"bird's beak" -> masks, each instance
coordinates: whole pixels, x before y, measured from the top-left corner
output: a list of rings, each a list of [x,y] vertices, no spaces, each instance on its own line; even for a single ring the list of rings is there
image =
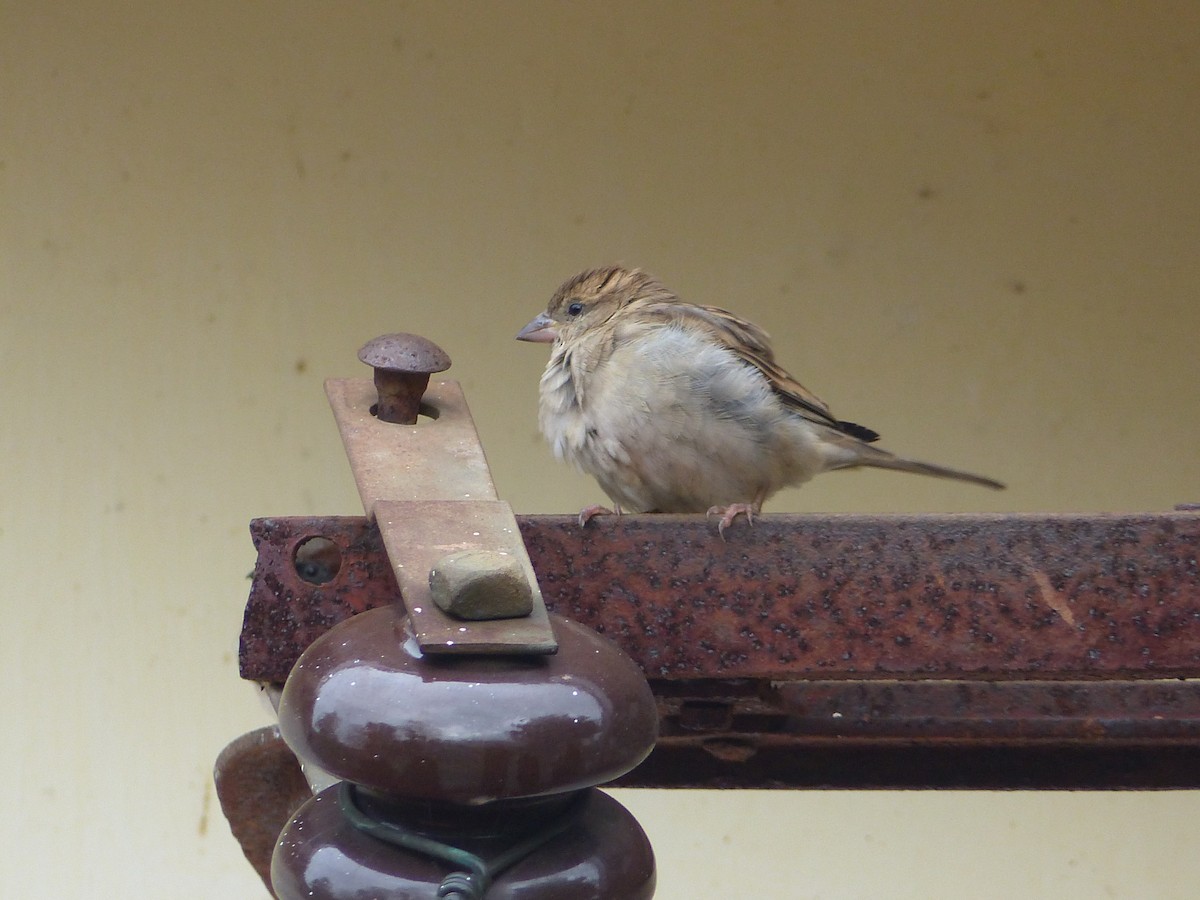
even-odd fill
[[[557,331],[555,323],[545,312],[537,316],[518,332],[516,339],[521,341],[545,343],[552,343],[557,337]]]

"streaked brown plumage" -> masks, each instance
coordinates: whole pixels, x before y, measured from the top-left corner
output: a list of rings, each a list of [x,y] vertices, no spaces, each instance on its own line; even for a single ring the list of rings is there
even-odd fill
[[[586,271],[562,284],[546,308],[516,336],[521,340],[553,343],[550,360],[540,381],[539,424],[556,455],[595,477],[620,512],[721,512],[721,531],[740,513],[752,519],[767,498],[785,486],[802,484],[823,471],[861,466],[879,467],[971,482],[995,489],[1004,486],[990,478],[901,457],[870,445],[879,435],[867,428],[835,418],[826,404],[799,383],[777,363],[766,332],[723,309],[684,302],[645,272],[615,266]]]

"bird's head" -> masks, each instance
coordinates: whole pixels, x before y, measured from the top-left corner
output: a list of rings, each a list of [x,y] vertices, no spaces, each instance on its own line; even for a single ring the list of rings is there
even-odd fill
[[[614,266],[584,271],[562,284],[551,299],[545,312],[538,315],[517,334],[517,340],[548,343],[557,340],[568,341],[588,330],[606,322],[620,310],[638,302],[671,300],[673,296],[657,279],[639,270]]]

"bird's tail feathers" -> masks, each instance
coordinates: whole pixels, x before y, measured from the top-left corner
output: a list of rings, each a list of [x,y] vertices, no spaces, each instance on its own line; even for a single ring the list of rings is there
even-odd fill
[[[1006,488],[1003,483],[987,477],[964,471],[898,456],[884,450],[864,444],[856,446],[854,456],[843,463],[834,465],[833,468],[873,467],[907,472],[930,476],[967,482],[998,490]]]

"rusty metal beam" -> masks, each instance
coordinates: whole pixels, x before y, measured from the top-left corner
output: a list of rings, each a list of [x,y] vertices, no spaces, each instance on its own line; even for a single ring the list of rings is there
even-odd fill
[[[1157,515],[1057,516],[765,516],[722,540],[698,517],[636,516],[598,518],[582,530],[571,516],[523,516],[518,521],[548,607],[609,635],[654,678],[1009,678],[1200,677],[1200,516],[1188,512]],[[256,519],[251,528],[260,556],[243,635],[243,675],[263,680],[281,681],[315,629],[395,597],[396,587],[376,531],[365,520],[352,518]],[[343,572],[328,585],[307,585],[290,564],[297,542],[316,533],[333,539],[343,553]]]
[[[582,530],[572,516],[517,517],[548,607],[605,633],[642,665],[658,698],[663,734],[651,758],[620,783],[644,786],[775,787],[1200,787],[1200,515],[1173,513],[1161,515],[1053,516],[767,516],[719,541],[712,526],[697,517],[648,516],[596,519]],[[243,631],[243,676],[278,683],[314,634],[357,611],[394,600],[397,590],[377,530],[363,518],[257,519],[251,526],[260,555]],[[316,533],[335,541],[343,556],[339,576],[323,586],[304,583],[292,562],[298,542]]]
[[[1025,790],[1144,790],[1200,788],[1200,747],[1151,744],[1119,746],[1016,746],[1001,744],[984,746],[843,744],[801,747],[790,741],[770,737],[757,741],[734,739],[724,742],[671,739],[661,741],[642,765],[610,786],[617,787],[684,789]]]
[[[363,517],[294,517],[254,519],[249,528],[258,555],[239,642],[239,662],[242,678],[282,684],[304,648],[331,627],[357,613],[395,601],[398,588],[378,530]],[[336,549],[336,577],[317,584],[306,580],[296,564],[297,550],[309,540],[321,536],[331,541]]]
[[[569,517],[525,517],[520,525],[549,606],[606,634],[640,662],[650,677],[1028,677],[1200,676],[1200,517],[1186,512],[1155,515],[764,516],[754,526],[728,530],[724,542],[698,517],[642,516],[597,518],[583,530]]]

